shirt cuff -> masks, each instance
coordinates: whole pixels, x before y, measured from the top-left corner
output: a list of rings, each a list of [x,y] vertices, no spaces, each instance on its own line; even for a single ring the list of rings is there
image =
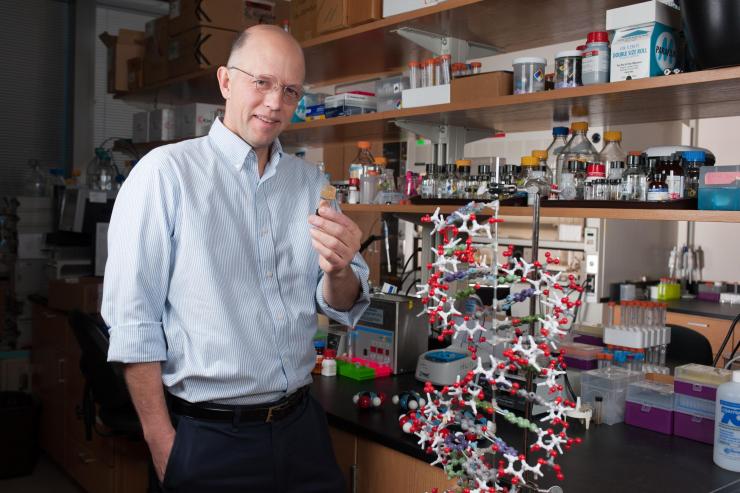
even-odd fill
[[[161,323],[142,323],[117,326],[109,329],[110,340],[109,344],[108,357],[108,362],[135,363],[167,361],[167,350]]]
[[[353,306],[348,311],[340,311],[330,307],[324,298],[323,292],[324,276],[323,271],[317,286],[316,295],[316,300],[319,308],[322,313],[331,319],[341,324],[354,327],[370,303],[368,276],[367,268],[353,263],[350,266],[360,282],[360,286],[361,290],[360,295]]]

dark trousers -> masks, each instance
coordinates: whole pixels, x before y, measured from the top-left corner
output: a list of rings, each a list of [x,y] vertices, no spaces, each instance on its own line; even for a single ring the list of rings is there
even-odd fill
[[[329,435],[325,412],[317,401],[308,395],[292,414],[280,420],[269,423],[235,423],[198,420],[184,416],[172,416],[176,429],[176,436],[163,481],[162,491],[184,493],[238,492],[243,493],[342,493],[346,491],[344,480],[335,458]]]

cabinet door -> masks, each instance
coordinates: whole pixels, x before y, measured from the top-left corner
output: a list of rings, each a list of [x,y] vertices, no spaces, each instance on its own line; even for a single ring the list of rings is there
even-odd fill
[[[353,491],[354,468],[356,461],[356,444],[357,440],[354,435],[340,430],[333,427],[329,429],[335,456],[338,464],[345,478],[348,493]]]
[[[429,491],[436,487],[441,491],[455,486],[455,480],[448,479],[442,469],[416,459],[363,438],[357,438],[357,477],[358,493],[369,493],[378,491],[417,492]]]
[[[69,441],[65,449],[66,453],[66,472],[88,493],[109,493],[113,491],[114,481],[114,468],[103,460],[101,455],[85,443],[81,443],[74,441]]]
[[[53,460],[59,464],[63,464],[65,456],[64,411],[66,364],[64,351],[67,332],[66,320],[62,315],[36,305],[33,310],[32,385],[33,393],[41,400],[41,413],[39,427],[39,435],[41,446]]]
[[[116,445],[115,488],[115,493],[143,493],[147,491],[148,485],[148,475],[149,453],[146,445],[144,441],[133,441],[124,437],[120,437],[115,439]]]
[[[666,318],[667,324],[679,325],[696,331],[704,335],[709,341],[712,347],[712,351],[715,356],[725,337],[731,322],[727,320],[685,314],[672,312],[668,312]],[[730,348],[734,347],[732,338],[728,344]]]

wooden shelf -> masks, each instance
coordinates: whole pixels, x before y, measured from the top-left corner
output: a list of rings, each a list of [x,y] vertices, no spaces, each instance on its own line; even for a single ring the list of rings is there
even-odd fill
[[[633,220],[654,220],[677,221],[740,223],[740,211],[721,211],[634,209],[577,208],[542,207],[541,212],[541,217],[584,218],[595,218]],[[388,205],[342,204],[342,211],[347,212],[363,212],[409,214],[432,214],[437,206],[427,205]],[[532,216],[532,207],[524,207],[502,206],[500,210],[500,216]],[[449,214],[457,210],[459,206],[444,205],[439,207],[442,214]]]
[[[554,122],[566,122],[570,119],[584,118],[592,125],[606,126],[740,115],[740,66],[720,69],[556,90],[532,94],[497,96],[487,97],[474,102],[445,104],[378,113],[343,117],[291,125],[280,139],[287,144],[322,144],[392,136],[396,132],[392,120],[405,119],[513,132],[550,129]]]
[[[605,10],[631,4],[634,0],[447,0],[436,5],[320,36],[302,43],[307,61],[307,82],[311,83],[384,71],[392,67],[405,67],[408,61],[430,56],[429,52],[391,32],[401,26],[410,27],[495,46],[507,52],[584,38],[589,31],[603,30],[605,26]]]

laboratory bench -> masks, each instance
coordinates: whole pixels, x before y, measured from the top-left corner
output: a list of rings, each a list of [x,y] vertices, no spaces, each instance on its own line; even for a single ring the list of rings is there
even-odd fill
[[[311,392],[326,410],[338,461],[350,482],[357,486],[349,491],[366,492],[385,487],[385,491],[410,492],[452,485],[440,468],[429,466],[435,457],[426,455],[417,443],[418,437],[404,433],[398,425],[399,408],[391,402],[391,396],[407,389],[421,391],[422,384],[409,374],[358,382],[342,377],[315,376]],[[612,425],[591,425],[588,430],[578,421],[571,420],[570,436],[583,437],[583,442],[573,448],[558,460],[566,477],[561,483],[549,474],[541,484],[549,486],[559,484],[566,493],[619,492],[690,492],[723,493],[740,492],[740,475],[715,466],[712,457],[712,446],[678,437],[665,435],[622,424]],[[384,392],[388,398],[379,408],[360,410],[352,401],[353,394],[363,390]],[[498,419],[496,432],[508,442],[521,450],[522,431]],[[389,466],[392,470],[379,470],[379,466]],[[374,457],[366,457],[370,451]]]
[[[680,299],[682,300],[667,301],[667,308],[669,312],[720,319],[732,321],[740,312],[740,305],[727,303],[717,303],[708,301],[692,299]]]

